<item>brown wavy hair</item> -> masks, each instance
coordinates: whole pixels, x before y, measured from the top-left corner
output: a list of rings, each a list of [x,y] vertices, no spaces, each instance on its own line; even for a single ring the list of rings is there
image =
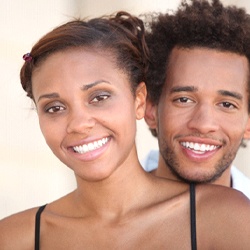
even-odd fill
[[[20,72],[20,78],[23,89],[24,89],[29,97],[34,100],[32,92],[32,73],[47,57],[56,52],[74,48],[90,48],[97,49],[104,52],[110,52],[116,61],[117,67],[125,71],[131,82],[131,88],[133,93],[140,82],[145,81],[145,73],[148,63],[148,50],[145,42],[144,25],[142,20],[125,12],[121,11],[109,16],[104,16],[87,20],[81,20],[79,19],[68,22],[54,29],[41,38],[33,47],[30,53],[30,62],[28,59],[23,65]]]

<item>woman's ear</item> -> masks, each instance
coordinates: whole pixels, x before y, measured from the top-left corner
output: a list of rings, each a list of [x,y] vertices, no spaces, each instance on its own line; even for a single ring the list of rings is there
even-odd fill
[[[249,116],[246,128],[244,133],[244,137],[242,138],[246,139],[250,139],[250,116]]]
[[[147,99],[146,105],[146,109],[145,116],[144,118],[146,122],[150,129],[157,129],[158,120],[157,117],[157,105],[152,103],[153,102]]]
[[[144,117],[145,113],[146,105],[147,91],[146,86],[144,82],[142,82],[137,86],[136,93],[135,101],[136,115],[136,119],[140,120],[141,119]]]

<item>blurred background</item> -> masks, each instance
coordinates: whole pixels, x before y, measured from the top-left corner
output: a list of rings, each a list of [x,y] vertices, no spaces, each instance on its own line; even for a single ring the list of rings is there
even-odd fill
[[[19,78],[19,72],[23,63],[22,56],[27,53],[38,39],[53,28],[75,17],[94,17],[106,14],[110,14],[118,10],[125,10],[134,14],[138,14],[149,11],[165,11],[169,9],[176,9],[181,0],[128,0],[124,1],[112,0],[28,0],[0,0],[0,22],[1,26],[0,39],[0,114],[1,118],[0,129],[0,219],[13,213],[35,206],[39,206],[50,202],[71,191],[75,188],[75,180],[72,172],[55,157],[47,146],[40,132],[37,115],[32,103],[22,90]],[[158,149],[157,141],[151,135],[144,121],[138,122],[137,144],[139,157],[141,161],[151,149]],[[241,148],[235,161],[235,165],[243,172],[250,177],[250,143],[246,149]],[[226,4],[234,4],[246,8],[250,13],[250,2],[246,0],[221,0]]]

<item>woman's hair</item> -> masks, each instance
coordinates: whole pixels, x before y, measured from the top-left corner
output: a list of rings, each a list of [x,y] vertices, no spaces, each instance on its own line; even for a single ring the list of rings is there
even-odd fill
[[[129,14],[129,13],[120,11],[113,15],[90,19],[91,20],[76,20],[68,22],[54,29],[41,38],[33,47],[31,51],[24,56],[25,62],[21,69],[20,74],[21,83],[28,96],[33,99],[32,88],[32,73],[46,58],[54,53],[70,49],[79,48],[96,49],[104,52],[108,52],[114,58],[118,68],[123,70],[127,75],[131,83],[132,92],[134,93],[135,89],[140,82],[145,81],[145,73],[148,63],[148,52],[144,36],[144,26],[142,21],[138,18]]]
[[[250,17],[244,9],[233,6],[224,7],[219,0],[193,0],[187,1],[183,0],[176,12],[171,12],[163,14],[159,13],[154,13],[150,16],[151,20],[148,24],[149,28],[146,34],[146,39],[150,54],[150,60],[149,69],[147,73],[146,81],[148,92],[148,97],[154,104],[158,104],[162,92],[162,88],[165,82],[167,71],[169,57],[174,47],[185,48],[202,47],[231,52],[246,56],[250,63]],[[248,92],[250,88],[248,80]],[[250,111],[250,99],[249,101],[249,113]]]

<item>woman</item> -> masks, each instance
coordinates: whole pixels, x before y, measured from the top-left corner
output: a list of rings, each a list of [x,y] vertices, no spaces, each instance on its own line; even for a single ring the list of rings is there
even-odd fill
[[[0,241],[1,249],[35,249],[69,249],[188,249],[196,247],[195,208],[197,212],[197,248],[236,249],[240,246],[242,250],[250,244],[247,233],[250,229],[250,205],[248,200],[236,192],[220,187],[199,186],[196,191],[197,198],[195,207],[195,198],[194,185],[188,185],[158,178],[144,172],[138,160],[135,143],[136,119],[142,119],[144,115],[146,94],[144,76],[148,61],[147,50],[144,40],[144,28],[141,20],[126,13],[120,12],[114,16],[98,18],[87,21],[72,21],[55,29],[46,35],[35,45],[30,53],[24,56],[25,62],[21,71],[21,82],[24,89],[36,104],[41,130],[47,143],[55,155],[75,173],[77,184],[76,190],[60,199],[39,208],[33,208],[0,221]],[[241,216],[234,225],[233,217],[239,216],[236,212],[236,206],[241,209]],[[192,205],[190,210],[190,189]],[[192,220],[190,223],[190,211]]]

